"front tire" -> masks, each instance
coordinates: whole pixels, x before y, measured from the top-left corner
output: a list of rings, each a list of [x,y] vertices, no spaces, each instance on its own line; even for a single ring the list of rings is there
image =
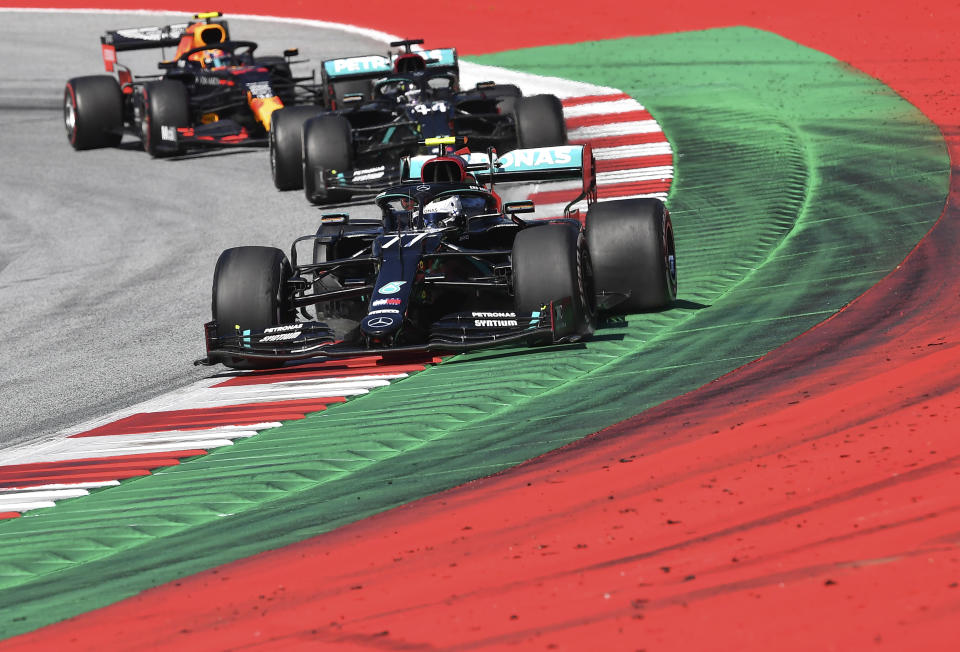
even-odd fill
[[[304,187],[307,200],[316,204],[348,202],[352,194],[345,190],[327,190],[321,177],[324,172],[347,172],[353,170],[353,152],[352,129],[348,120],[340,115],[323,115],[305,122],[303,137]]]
[[[245,246],[225,250],[218,259],[214,275],[212,294],[212,315],[217,324],[217,336],[232,336],[247,330],[255,332],[294,321],[295,316],[287,290],[287,281],[292,275],[290,264],[285,254],[275,247]],[[222,363],[229,367],[239,369],[262,369],[282,366],[283,361],[263,360],[249,361],[239,357],[230,357]]]
[[[514,105],[514,116],[517,139],[517,146],[522,149],[557,146],[567,144],[567,136],[561,101],[557,97],[552,95],[543,94],[516,98]]]
[[[581,232],[574,227],[562,224],[549,224],[523,229],[515,238],[512,253],[512,270],[515,308],[518,313],[530,313],[538,311],[549,302],[570,298],[572,314],[569,319],[573,333],[579,338],[589,336],[595,330],[596,310],[592,267],[588,251]]]
[[[304,122],[323,113],[321,106],[300,106],[286,107],[272,114],[271,127],[269,138],[271,171],[274,184],[278,190],[301,190],[303,186],[303,156],[302,137]]]
[[[82,150],[116,146],[121,143],[123,132],[123,95],[116,79],[108,75],[95,75],[73,78],[67,82],[64,93],[64,119],[68,140],[75,150]]]
[[[189,100],[185,86],[179,82],[170,80],[145,83],[142,93],[141,136],[145,151],[153,157],[179,153],[180,149],[176,143],[163,140],[163,128],[172,128],[189,127],[190,121]]]
[[[638,198],[595,203],[587,212],[585,229],[592,260],[597,288],[602,291],[629,294],[627,300],[613,307],[615,312],[635,312],[666,309],[675,301],[677,292],[676,253],[670,216],[661,200],[654,198]]]

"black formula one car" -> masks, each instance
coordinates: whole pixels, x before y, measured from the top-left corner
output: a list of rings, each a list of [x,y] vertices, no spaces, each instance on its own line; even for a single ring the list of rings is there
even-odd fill
[[[205,325],[207,355],[196,364],[222,364],[237,368],[264,368],[282,365],[287,360],[430,351],[458,351],[518,341],[534,344],[575,342],[594,333],[598,311],[629,312],[665,309],[675,300],[677,284],[673,229],[668,211],[659,199],[635,199],[595,202],[594,162],[589,146],[564,146],[515,151],[499,157],[494,153],[410,157],[401,164],[403,182],[382,192],[374,201],[383,213],[380,222],[354,223],[343,213],[324,215],[318,233],[295,239],[289,258],[277,248],[250,246],[228,249],[218,258],[213,281],[212,320]],[[502,204],[493,188],[494,182],[581,178],[584,184],[562,219],[526,220],[520,216],[535,211],[531,200]],[[312,244],[313,261],[299,263],[297,244]],[[585,197],[589,206],[583,223],[569,208]],[[349,324],[341,341],[328,323],[338,319]],[[455,140],[451,137],[424,141],[443,146]]]
[[[296,49],[286,50],[282,56],[255,56],[256,42],[230,40],[227,21],[217,19],[221,13],[196,14],[194,22],[154,27],[143,27],[108,31],[100,38],[106,70],[117,74],[76,77],[67,82],[64,97],[64,119],[69,143],[77,150],[117,146],[125,132],[141,138],[145,150],[153,156],[177,153],[189,148],[204,146],[266,145],[273,113],[284,106],[320,100],[321,92],[313,77],[293,77],[290,59],[299,53]],[[173,57],[158,64],[163,74],[135,77],[130,69],[117,61],[117,52],[176,47]]]
[[[369,197],[399,181],[399,161],[402,156],[421,153],[420,141],[450,135],[468,137],[471,147],[478,152],[492,146],[503,153],[517,147],[532,148],[567,144],[566,132],[561,103],[554,95],[523,96],[518,86],[485,81],[466,91],[459,86],[459,64],[455,48],[413,51],[423,40],[408,40],[391,43],[391,47],[402,47],[400,54],[363,56],[324,61],[321,70],[326,110],[315,107],[296,107],[278,112],[270,135],[271,165],[275,186],[281,190],[304,189],[308,200],[315,203],[340,203],[359,195]]]

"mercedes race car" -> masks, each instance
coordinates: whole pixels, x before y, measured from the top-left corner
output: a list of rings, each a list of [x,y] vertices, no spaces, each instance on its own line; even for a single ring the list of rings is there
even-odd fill
[[[67,82],[64,97],[64,119],[69,143],[77,150],[117,146],[125,133],[140,137],[146,151],[154,156],[177,153],[198,146],[266,145],[273,113],[286,106],[319,100],[321,93],[313,77],[294,77],[291,72],[291,58],[299,54],[296,49],[286,50],[282,56],[255,56],[256,42],[230,40],[227,20],[216,20],[222,14],[215,12],[194,15],[194,22],[154,27],[143,27],[108,31],[100,38],[106,71],[117,74],[76,77]],[[135,77],[129,68],[118,61],[118,52],[168,47],[176,49],[173,57],[157,64],[163,74]]]
[[[268,368],[296,359],[346,357],[375,352],[382,355],[427,351],[448,352],[521,341],[532,344],[575,342],[594,333],[598,311],[631,312],[668,308],[677,296],[676,259],[670,215],[661,200],[644,198],[596,202],[593,156],[588,145],[516,150],[505,155],[460,153],[406,158],[401,165],[402,182],[375,197],[382,216],[377,223],[355,223],[344,213],[324,215],[318,232],[294,240],[289,259],[280,249],[252,245],[223,251],[216,265],[212,294],[212,321],[205,324],[206,356],[196,364],[221,364],[236,368]],[[531,201],[501,203],[495,182],[582,178],[583,186],[560,219],[535,220],[522,218],[536,209]],[[584,198],[589,206],[583,223],[569,207]],[[312,246],[312,261],[300,262],[297,247],[303,242]],[[336,319],[348,324],[342,339],[328,323]],[[455,138],[425,139],[425,145],[449,145]]]
[[[340,203],[359,195],[370,197],[399,181],[399,161],[402,156],[422,153],[420,144],[424,139],[451,135],[469,138],[470,147],[479,152],[491,146],[503,153],[517,147],[532,148],[567,144],[567,138],[561,102],[554,95],[523,96],[518,86],[484,81],[465,91],[460,87],[458,58],[455,48],[413,51],[423,40],[408,40],[391,43],[391,47],[402,47],[400,54],[363,56],[324,61],[321,70],[326,110],[316,107],[295,107],[278,112],[270,136],[271,166],[274,183],[279,190],[303,189],[312,203]]]

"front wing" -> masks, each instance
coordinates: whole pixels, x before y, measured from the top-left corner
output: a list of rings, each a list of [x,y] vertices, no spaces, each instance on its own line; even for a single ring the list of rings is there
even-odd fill
[[[567,318],[572,300],[567,298],[544,305],[540,311],[525,315],[509,312],[494,312],[476,311],[449,315],[432,325],[428,341],[421,344],[375,348],[335,341],[333,332],[325,323],[307,322],[274,327],[261,332],[242,331],[226,336],[217,336],[217,324],[214,320],[205,324],[206,357],[196,360],[194,365],[214,365],[231,359],[288,361],[312,358],[323,359],[346,358],[375,353],[381,355],[401,355],[420,352],[460,352],[523,341],[532,342],[566,343],[580,340],[574,326]]]

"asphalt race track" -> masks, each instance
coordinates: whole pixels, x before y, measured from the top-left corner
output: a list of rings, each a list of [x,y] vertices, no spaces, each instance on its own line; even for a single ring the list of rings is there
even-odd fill
[[[104,73],[98,40],[104,29],[180,22],[185,14],[126,15],[4,12],[0,21],[0,59],[30,63],[0,69],[0,159],[4,164],[0,182],[0,369],[0,445],[25,442],[188,383],[210,373],[190,363],[202,354],[202,321],[208,318],[211,276],[218,255],[226,247],[248,244],[274,245],[286,250],[294,237],[315,231],[319,214],[298,192],[278,193],[271,183],[267,151],[253,148],[211,152],[178,160],[151,160],[130,137],[117,149],[73,152],[65,137],[62,116],[62,88],[69,77]],[[276,54],[293,46],[312,62],[299,68],[306,73],[326,57],[382,51],[385,45],[366,37],[299,25],[230,19],[233,37],[258,41],[260,54]],[[151,74],[160,52],[136,53],[134,73]]]

